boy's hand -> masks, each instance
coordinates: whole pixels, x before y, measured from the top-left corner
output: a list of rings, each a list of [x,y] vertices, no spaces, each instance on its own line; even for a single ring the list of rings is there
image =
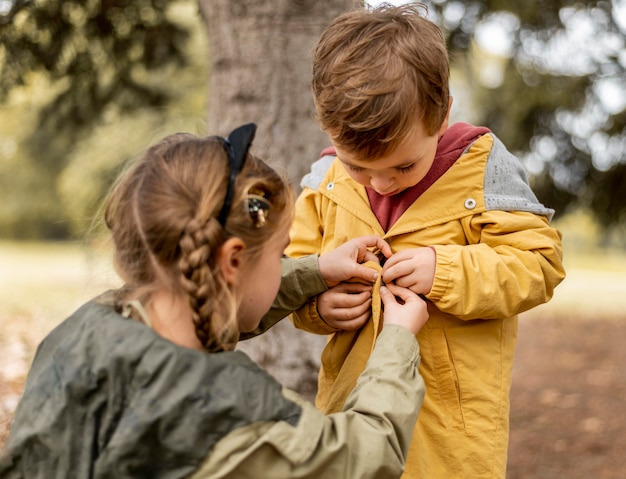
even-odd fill
[[[395,324],[406,328],[416,336],[429,318],[426,302],[411,290],[392,284],[388,284],[380,288],[381,299],[384,306],[384,324]]]
[[[368,248],[379,250],[385,257],[389,258],[392,254],[390,246],[381,237],[371,235],[353,239],[333,250],[324,254],[319,257],[319,265],[320,271],[328,286],[332,288],[343,281],[347,281],[353,279],[365,281],[369,283],[374,283],[378,276],[378,272],[361,264],[371,260],[380,263],[378,256]]]
[[[432,287],[434,279],[436,264],[436,254],[433,248],[427,247],[423,247],[404,250],[394,254],[386,260],[382,272],[382,279],[384,283],[388,284],[392,283],[401,287],[408,288],[416,294],[428,294]]]
[[[323,320],[329,325],[335,328],[343,330],[356,330],[363,326],[371,315],[372,291],[372,286],[367,284],[359,283],[342,282],[328,290],[318,296],[317,305],[318,311]]]

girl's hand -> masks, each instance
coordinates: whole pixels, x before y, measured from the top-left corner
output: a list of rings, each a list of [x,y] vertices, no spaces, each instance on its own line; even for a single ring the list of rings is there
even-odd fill
[[[388,284],[380,287],[380,293],[384,308],[384,324],[395,324],[404,327],[410,331],[416,336],[428,319],[429,315],[426,302],[410,289],[392,284]]]
[[[373,235],[356,238],[347,242],[335,249],[324,254],[319,257],[319,265],[320,271],[326,282],[329,287],[333,287],[343,281],[356,280],[360,280],[369,283],[374,283],[378,276],[378,271],[360,264],[371,260],[380,264],[379,257],[369,248],[379,251],[387,258],[392,255],[390,246],[382,238]]]
[[[361,283],[355,283],[343,282],[328,290],[318,296],[317,303],[318,311],[321,317],[328,325],[341,330],[356,330],[363,326],[370,316],[371,312],[372,294],[372,286]]]

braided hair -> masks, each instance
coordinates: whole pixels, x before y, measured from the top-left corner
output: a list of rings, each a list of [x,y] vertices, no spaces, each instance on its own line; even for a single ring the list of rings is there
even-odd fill
[[[227,239],[238,236],[246,245],[245,251],[252,263],[259,258],[266,243],[271,240],[291,222],[293,213],[293,193],[286,179],[261,160],[248,153],[243,169],[236,178],[231,209],[224,226],[217,219],[225,199],[229,174],[229,159],[223,137],[198,137],[191,134],[181,133],[168,136],[150,148],[133,163],[114,186],[105,207],[105,222],[111,233],[115,249],[114,256],[115,267],[125,284],[116,297],[118,306],[130,299],[138,299],[146,304],[155,291],[165,287],[174,294],[188,297],[197,336],[204,348],[211,352],[234,348],[239,334],[236,317],[236,300],[221,273],[217,263],[220,248]],[[261,226],[255,222],[248,204],[250,192],[262,197],[270,209]]]

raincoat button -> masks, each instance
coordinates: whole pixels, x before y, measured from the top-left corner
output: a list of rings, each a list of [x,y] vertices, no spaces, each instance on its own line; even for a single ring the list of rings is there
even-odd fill
[[[476,200],[472,198],[469,198],[465,200],[464,204],[465,208],[470,210],[475,208],[476,206]]]
[[[329,182],[326,187],[328,191],[329,190],[332,190],[334,187],[334,182]]]

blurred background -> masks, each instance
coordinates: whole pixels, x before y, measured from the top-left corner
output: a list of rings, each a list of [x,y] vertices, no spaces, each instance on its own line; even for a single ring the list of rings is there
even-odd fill
[[[38,341],[78,306],[104,289],[118,286],[99,212],[104,196],[125,163],[164,135],[178,131],[224,135],[240,124],[254,120],[259,126],[253,152],[288,173],[295,186],[328,141],[314,121],[310,89],[310,51],[322,30],[335,16],[355,6],[354,0],[99,0],[0,0],[0,444],[6,434]],[[510,478],[624,477],[626,439],[626,374],[622,370],[626,355],[626,205],[626,1],[512,0],[490,1],[428,1],[428,15],[446,34],[452,67],[453,120],[489,126],[523,162],[539,200],[558,211],[553,222],[562,231],[568,275],[551,302],[522,315],[511,418]],[[295,333],[286,320],[276,330],[241,347],[293,389],[313,397],[322,338]]]

